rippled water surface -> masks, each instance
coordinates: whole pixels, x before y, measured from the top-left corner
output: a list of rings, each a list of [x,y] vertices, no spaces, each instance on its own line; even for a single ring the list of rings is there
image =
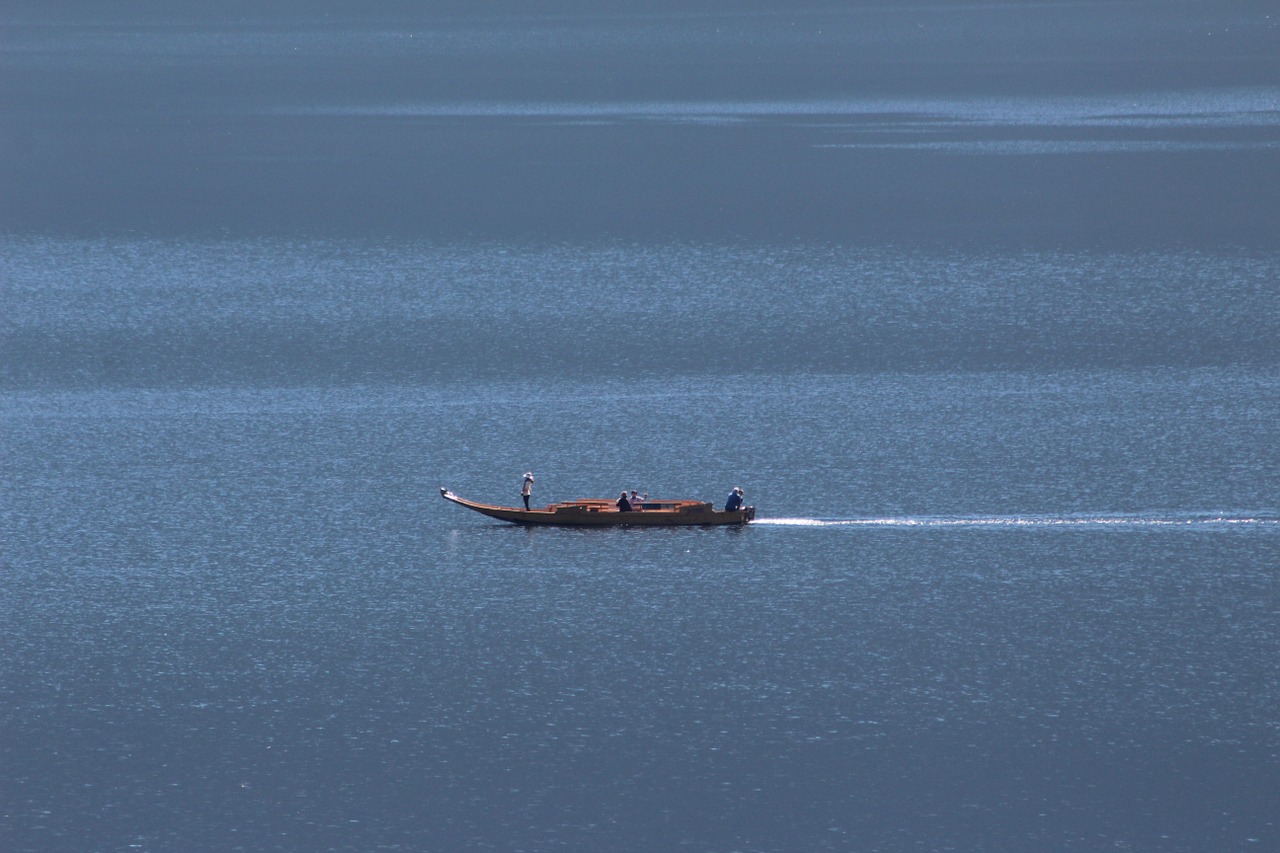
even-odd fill
[[[810,375],[431,381],[408,384],[11,390],[3,398],[7,477],[4,609],[7,838],[15,849],[78,849],[87,837],[111,847],[622,849],[908,849],[912,847],[1246,849],[1274,837],[1277,624],[1276,381],[1270,368],[1139,369],[1050,372]],[[526,530],[500,525],[437,499],[439,483],[476,498],[515,503],[519,471],[537,470],[536,500],[608,494],[620,487],[714,499],[741,482],[762,518],[746,530]]]
[[[1274,802],[1280,786],[1280,453],[1280,274],[1276,17],[1268,4],[940,4],[582,8],[573,3],[349,7],[338,1],[295,8],[46,5],[11,11],[0,54],[0,850],[853,851],[1270,851],[1280,846]],[[533,469],[535,503],[638,491],[719,502],[740,484],[759,516],[745,528],[555,530],[504,526],[439,499],[439,487],[482,501],[517,503],[521,473]]]

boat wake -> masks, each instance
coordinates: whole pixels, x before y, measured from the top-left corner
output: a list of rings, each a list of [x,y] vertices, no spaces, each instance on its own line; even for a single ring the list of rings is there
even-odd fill
[[[752,525],[800,527],[896,527],[1045,528],[1201,528],[1280,527],[1280,516],[1255,513],[1145,513],[1141,514],[1104,514],[973,516],[919,516],[836,518],[757,518]]]

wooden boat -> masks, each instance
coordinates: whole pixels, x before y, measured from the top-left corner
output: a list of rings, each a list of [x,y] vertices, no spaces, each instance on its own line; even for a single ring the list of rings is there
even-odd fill
[[[580,526],[685,526],[742,525],[754,519],[755,511],[753,505],[732,511],[716,510],[711,503],[694,500],[644,500],[631,512],[622,512],[617,509],[615,501],[606,499],[583,499],[550,504],[541,509],[525,509],[480,503],[463,499],[441,486],[441,494],[444,499],[495,519],[527,525]]]

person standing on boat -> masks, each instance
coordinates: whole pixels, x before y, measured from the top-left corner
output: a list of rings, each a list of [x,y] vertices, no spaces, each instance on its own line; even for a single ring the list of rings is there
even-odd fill
[[[618,501],[615,503],[619,512],[629,512],[633,510],[627,496],[627,492],[623,490]]]
[[[743,490],[739,487],[735,487],[731,492],[728,497],[725,504],[725,512],[731,512],[741,509],[743,502]]]
[[[530,510],[530,499],[532,488],[534,481],[534,477],[531,472],[525,472],[521,490],[521,495],[526,510]]]

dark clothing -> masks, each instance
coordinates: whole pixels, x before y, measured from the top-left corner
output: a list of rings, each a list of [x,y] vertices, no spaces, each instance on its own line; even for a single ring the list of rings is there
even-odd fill
[[[530,509],[530,496],[531,495],[527,494],[522,495],[522,496],[526,511]]]
[[[726,512],[738,510],[742,507],[743,499],[736,491],[730,494],[727,499],[725,505],[725,510]]]
[[[619,512],[629,512],[633,510],[628,499],[625,497],[620,497],[616,504]]]

